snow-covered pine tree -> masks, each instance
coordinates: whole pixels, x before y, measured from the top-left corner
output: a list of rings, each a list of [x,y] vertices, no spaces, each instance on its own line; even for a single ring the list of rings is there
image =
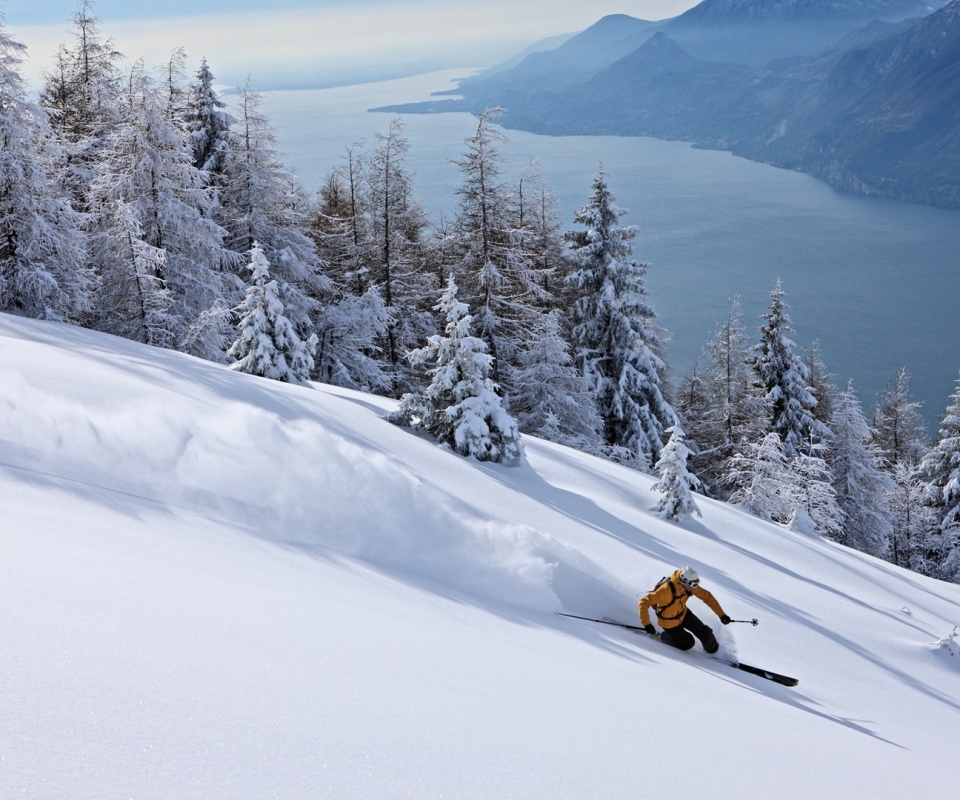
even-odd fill
[[[111,212],[114,228],[99,241],[99,252],[104,261],[105,293],[101,300],[102,305],[110,309],[109,329],[116,334],[157,347],[173,350],[181,323],[173,311],[173,302],[164,278],[167,253],[163,249],[150,244],[144,239],[139,216],[131,204],[117,199]]]
[[[817,402],[813,409],[814,417],[829,428],[830,423],[834,410],[834,401],[838,391],[832,382],[833,376],[829,373],[822,356],[819,340],[814,340],[806,350],[804,357],[804,361],[809,371],[808,385]]]
[[[204,57],[196,75],[196,81],[192,84],[187,104],[186,122],[188,127],[194,166],[207,174],[213,184],[217,184],[223,172],[229,143],[229,132],[234,119],[226,110],[226,105],[219,97],[214,87],[214,77]]]
[[[692,495],[700,486],[700,481],[687,470],[687,462],[690,452],[684,441],[684,434],[679,425],[669,427],[670,438],[661,452],[660,457],[656,464],[656,469],[660,476],[659,480],[651,489],[662,493],[658,506],[660,514],[667,519],[679,519],[692,514],[703,516]]]
[[[935,577],[948,581],[960,582],[960,378],[956,389],[950,399],[939,429],[937,441],[923,459],[920,469],[926,483],[926,500],[935,513],[936,533],[926,543],[927,559],[936,569]]]
[[[230,369],[275,380],[306,385],[314,367],[313,354],[318,340],[313,336],[305,342],[299,337],[294,327],[285,315],[277,281],[270,279],[268,261],[256,242],[250,253],[249,268],[254,278],[244,300],[235,310],[239,317],[239,335],[227,354],[234,359]]]
[[[798,491],[796,475],[784,454],[782,441],[777,433],[771,432],[755,443],[745,443],[743,451],[734,453],[724,470],[724,479],[737,488],[728,501],[741,507],[759,518],[784,524],[791,520]]]
[[[490,377],[492,359],[483,340],[470,334],[472,319],[465,304],[457,299],[458,288],[452,275],[436,309],[446,317],[445,335],[430,336],[426,347],[411,352],[409,356],[414,362],[435,364],[428,371],[432,381],[422,394],[407,393],[402,399],[399,409],[389,419],[396,424],[413,426],[424,430],[462,455],[474,457],[481,461],[514,462],[521,456],[520,434],[515,421],[504,409],[495,384]]]
[[[46,112],[28,100],[20,71],[26,48],[7,33],[3,13],[0,9],[0,310],[38,318],[71,321],[78,321],[91,306],[95,277],[86,265],[86,240],[81,230],[82,219],[73,209],[64,191],[50,179],[60,170],[62,151],[54,143]]]
[[[386,334],[380,345],[393,384],[391,393],[397,396],[414,388],[419,383],[404,355],[436,329],[430,307],[438,288],[426,271],[424,258],[426,218],[421,206],[413,197],[412,180],[404,165],[409,143],[403,133],[403,121],[394,118],[385,134],[376,133],[376,144],[366,163],[366,187],[365,200],[372,243],[371,277],[377,285],[390,316]]]
[[[120,119],[121,88],[123,81],[118,68],[121,54],[114,49],[112,40],[103,38],[100,28],[100,21],[94,14],[95,3],[91,0],[80,0],[77,11],[73,16],[73,40],[70,46],[60,45],[52,68],[45,72],[45,82],[39,97],[40,104],[54,111],[51,120],[55,134],[66,150],[66,168],[64,172],[64,185],[71,195],[76,209],[86,212],[90,208],[89,191],[101,150]]]
[[[675,408],[684,420],[687,440],[695,451],[690,463],[709,494],[725,499],[736,487],[727,485],[722,479],[723,466],[736,452],[740,452],[744,442],[759,440],[766,431],[767,406],[754,390],[750,368],[750,351],[738,296],[731,300],[727,317],[718,323],[713,337],[705,348],[705,356],[685,378],[676,396]]]
[[[851,381],[845,390],[837,396],[830,424],[833,435],[830,446],[829,461],[838,504],[843,513],[843,528],[839,542],[878,557],[887,557],[892,533],[892,526],[889,502],[896,488],[889,475],[883,471],[883,458],[872,438],[873,432],[867,422]]]
[[[929,560],[929,555],[939,551],[939,536],[934,511],[925,501],[927,487],[917,467],[912,467],[902,461],[895,463],[890,476],[896,488],[889,498],[889,507],[892,517],[890,560],[900,566],[931,577],[937,575],[937,565]]]
[[[164,258],[154,261],[156,283],[166,291],[170,302],[168,319],[173,327],[168,333],[174,346],[187,348],[181,337],[205,312],[225,300],[235,303],[242,297],[242,283],[228,271],[236,257],[223,247],[224,231],[211,219],[215,199],[203,174],[193,166],[191,148],[183,125],[169,119],[163,95],[150,77],[138,65],[131,71],[129,92],[123,105],[124,117],[104,144],[91,190],[94,256],[103,278],[99,328],[146,342],[148,338],[137,316],[125,317],[118,309],[138,308],[137,296],[124,296],[140,283],[140,270],[124,271],[136,260],[115,261],[117,251],[132,252],[141,247],[129,241],[136,229],[144,246],[164,251]],[[222,360],[222,350],[190,349],[200,357]],[[136,225],[123,218],[121,211],[134,214]],[[209,342],[208,337],[194,336],[193,342]]]
[[[515,193],[514,214],[518,241],[530,260],[535,278],[543,290],[537,301],[545,309],[566,306],[570,288],[565,281],[570,265],[567,258],[558,203],[541,174],[539,161],[535,160],[523,171]]]
[[[358,158],[354,144],[347,148],[346,163],[331,170],[325,177],[320,187],[318,199],[311,216],[310,232],[316,244],[324,273],[345,292],[359,297],[365,293],[370,283],[369,253],[370,243],[360,205],[361,198],[358,173]]]
[[[825,449],[824,445],[818,443],[809,445],[788,462],[788,466],[794,474],[792,504],[794,509],[793,516],[797,517],[799,508],[805,520],[812,521],[816,534],[835,540],[841,540],[844,534],[844,513],[838,503],[837,494],[833,484],[833,476],[828,464],[822,454]]]
[[[189,103],[192,92],[185,82],[187,57],[185,49],[181,46],[174,49],[161,71],[160,87],[164,101],[164,106],[169,123],[176,127],[186,125],[189,112]]]
[[[318,380],[325,383],[369,392],[388,393],[391,387],[390,375],[384,370],[381,354],[375,342],[382,341],[385,335],[390,316],[376,287],[371,287],[358,296],[350,292],[342,293],[338,300],[325,306],[319,315],[316,331],[319,342],[315,359]]]
[[[511,195],[501,179],[504,170],[500,147],[506,138],[493,126],[503,110],[488,109],[480,116],[475,134],[465,140],[465,150],[458,164],[464,179],[458,192],[460,199],[453,238],[454,272],[463,287],[466,301],[473,312],[476,333],[487,345],[492,359],[493,378],[508,395],[512,389],[511,369],[516,363],[517,348],[525,336],[527,326],[543,296],[543,290],[537,280],[535,265],[523,247],[523,238],[515,228]]]
[[[575,222],[586,227],[566,234],[575,268],[568,280],[576,290],[577,298],[572,311],[573,325],[571,339],[575,364],[592,385],[604,425],[604,441],[613,451],[624,454],[625,460],[644,471],[651,470],[664,444],[665,430],[678,423],[677,415],[664,396],[662,385],[666,365],[657,353],[662,344],[654,328],[655,313],[645,299],[647,293],[643,280],[647,266],[631,259],[633,239],[637,231],[635,226],[619,227],[619,219],[628,212],[618,206],[608,187],[603,171],[594,179],[592,199],[575,215]]]
[[[761,340],[754,348],[753,366],[756,378],[756,384],[769,404],[771,416],[770,428],[780,436],[786,457],[790,459],[802,452],[809,452],[810,445],[829,439],[830,431],[813,413],[817,401],[809,384],[810,372],[806,364],[794,351],[795,344],[790,338],[792,328],[784,293],[779,278],[771,295],[771,302],[768,313],[764,315],[765,323],[761,328]]]
[[[910,388],[910,376],[905,367],[898,371],[896,378],[887,383],[881,394],[873,415],[874,440],[890,468],[899,463],[912,467],[918,465],[927,449],[925,441],[925,423],[920,413],[921,404],[913,399]]]
[[[518,355],[518,365],[514,374],[514,392],[511,396],[511,411],[521,431],[589,453],[600,454],[603,443],[601,436],[602,424],[590,385],[575,366],[562,332],[559,309],[540,316]]]
[[[719,449],[714,443],[718,441],[714,399],[709,392],[710,386],[701,360],[697,359],[689,370],[683,375],[679,386],[673,397],[673,406],[680,420],[686,435],[687,446],[690,451],[689,470],[701,480],[701,492],[708,496],[716,496],[719,488],[708,475],[718,461],[722,462],[719,456]]]
[[[316,317],[321,310],[321,299],[329,297],[333,288],[321,272],[315,245],[308,233],[307,207],[301,204],[296,180],[284,166],[277,150],[275,133],[269,120],[262,110],[262,96],[248,83],[238,95],[236,122],[231,126],[219,196],[218,219],[227,233],[226,245],[236,253],[249,253],[256,242],[271,266],[271,273],[278,281],[287,316],[302,336],[306,337],[313,328]]]

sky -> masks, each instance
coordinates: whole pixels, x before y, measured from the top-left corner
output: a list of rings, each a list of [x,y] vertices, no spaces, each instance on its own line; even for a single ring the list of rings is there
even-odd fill
[[[143,57],[148,67],[162,64],[176,47],[184,47],[192,63],[206,57],[216,77],[232,86],[251,75],[261,89],[306,88],[405,75],[452,67],[483,67],[505,60],[538,39],[582,30],[610,12],[649,19],[669,18],[695,4],[690,0],[598,0],[588,5],[579,0],[485,0],[362,0],[355,2],[292,0],[271,3],[254,0],[167,1],[162,3],[102,0],[94,7],[104,33],[114,39],[117,49],[132,60]],[[5,0],[8,28],[29,47],[28,79],[34,83],[70,30],[68,20],[77,9],[76,0]]]
[[[292,386],[230,371],[227,367],[76,327],[0,314],[0,692],[0,797],[45,800],[211,800],[380,800],[396,798],[478,800],[644,800],[680,796],[707,800],[956,797],[960,723],[960,586],[933,581],[803,532],[761,521],[728,504],[697,498],[703,516],[676,523],[659,518],[653,477],[527,436],[525,463],[508,467],[469,460],[384,418],[397,401],[322,385]],[[696,598],[690,609],[717,630],[722,655],[799,678],[791,689],[730,668],[699,649],[682,654],[633,631],[561,617],[560,612],[637,624],[637,595],[685,563],[693,565],[730,617],[760,622],[725,626]]]

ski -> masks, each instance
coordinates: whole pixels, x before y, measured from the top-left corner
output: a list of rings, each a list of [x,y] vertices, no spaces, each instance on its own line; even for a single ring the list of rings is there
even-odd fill
[[[740,662],[726,660],[726,659],[713,657],[713,660],[726,664],[734,668],[788,687],[797,686],[800,681],[792,677]],[[642,627],[614,621],[590,618],[566,613],[558,612],[560,616],[587,621],[615,626],[634,631],[646,633]],[[659,634],[651,638],[659,640]]]

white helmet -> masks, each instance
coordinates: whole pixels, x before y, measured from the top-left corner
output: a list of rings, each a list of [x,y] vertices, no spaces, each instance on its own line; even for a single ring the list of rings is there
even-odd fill
[[[682,582],[688,585],[696,586],[699,585],[700,579],[698,574],[694,568],[688,565],[683,568],[680,572],[680,578]]]

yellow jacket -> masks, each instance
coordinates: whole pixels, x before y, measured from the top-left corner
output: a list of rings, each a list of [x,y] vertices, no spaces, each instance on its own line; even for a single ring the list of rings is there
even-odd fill
[[[680,570],[676,570],[667,581],[644,596],[639,603],[639,613],[641,624],[645,626],[651,623],[649,611],[651,607],[655,610],[660,626],[665,629],[675,628],[680,625],[687,612],[687,601],[692,594],[709,606],[718,617],[724,616],[724,612],[717,600],[710,592],[698,586],[688,590],[680,581]]]

